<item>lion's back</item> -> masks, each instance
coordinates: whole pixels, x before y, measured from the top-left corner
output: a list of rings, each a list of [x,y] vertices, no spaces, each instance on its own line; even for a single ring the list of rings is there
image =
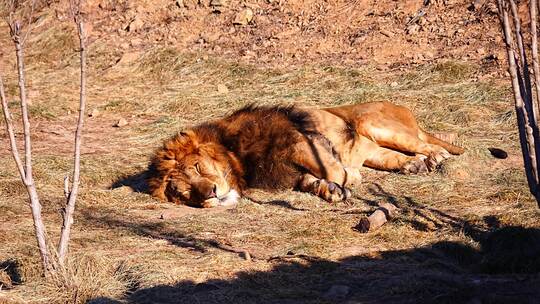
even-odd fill
[[[245,168],[245,178],[248,185],[254,187],[274,189],[279,188],[289,188],[294,187],[303,170],[297,167],[291,160],[291,155],[296,144],[304,140],[315,131],[309,113],[292,106],[286,107],[260,107],[250,106],[237,111],[221,121],[221,126],[226,131],[224,135],[224,144],[240,158]]]

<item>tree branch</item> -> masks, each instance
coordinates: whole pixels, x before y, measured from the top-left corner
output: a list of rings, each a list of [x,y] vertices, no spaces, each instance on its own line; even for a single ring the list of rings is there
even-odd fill
[[[16,141],[15,136],[12,118],[10,113],[2,79],[1,70],[0,73],[0,97],[5,121],[10,143],[11,149],[11,153],[13,157],[20,175],[21,179],[24,180],[26,175],[23,166],[18,149]]]

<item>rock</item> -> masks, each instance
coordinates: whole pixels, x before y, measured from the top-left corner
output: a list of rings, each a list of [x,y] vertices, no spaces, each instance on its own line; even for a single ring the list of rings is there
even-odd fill
[[[491,2],[486,5],[486,10],[488,13],[493,14],[493,15],[498,14],[498,9],[496,4]]]
[[[501,159],[505,159],[508,157],[508,153],[505,151],[499,148],[498,148],[491,147],[487,149],[490,151],[491,155],[495,157],[496,158]]]
[[[388,30],[381,30],[380,33],[387,37],[389,37],[389,38],[394,36],[394,33]]]
[[[424,54],[424,57],[428,59],[433,59],[435,57],[434,53],[430,51],[426,51]]]
[[[143,42],[142,39],[138,38],[132,38],[130,41],[130,43],[132,47],[136,47],[141,46]]]
[[[395,82],[390,83],[390,87],[397,87],[398,86],[398,82],[394,81]]]
[[[485,2],[485,0],[474,0],[472,4],[468,7],[468,10],[473,11],[479,11],[481,9]]]
[[[226,5],[226,0],[211,0],[209,4],[212,9],[212,12],[216,13],[220,13],[225,9]]]
[[[98,116],[99,116],[100,113],[98,109],[96,108],[95,108],[91,110],[88,114],[89,117],[93,117],[94,118]]]
[[[204,42],[208,43],[212,43],[217,41],[221,37],[220,33],[201,33],[200,36],[200,38],[204,40]]]
[[[217,89],[218,93],[222,94],[226,94],[230,91],[229,90],[226,85],[222,84],[218,84],[217,87]]]
[[[113,126],[118,128],[126,126],[128,123],[126,119],[122,118],[120,118]]]
[[[182,3],[183,7],[188,10],[190,10],[196,8],[197,4],[197,1],[195,0],[183,0]]]
[[[343,299],[348,295],[350,291],[350,287],[345,285],[332,285],[328,291],[324,293],[323,297],[327,300],[332,301]]]
[[[118,64],[126,64],[131,63],[135,61],[139,58],[139,53],[137,52],[127,52],[122,55],[122,57],[118,60]]]
[[[233,24],[238,25],[246,25],[250,23],[253,18],[254,14],[252,10],[250,8],[246,8],[237,14],[233,22]]]
[[[143,28],[144,26],[144,21],[138,16],[136,16],[129,24],[129,25],[125,27],[125,30],[129,32],[134,32],[139,30]]]
[[[419,30],[419,25],[415,24],[413,24],[409,26],[406,31],[408,35],[412,35],[416,34]]]
[[[428,23],[427,19],[422,17],[417,21],[417,24],[422,28],[424,28]]]
[[[486,52],[484,48],[481,47],[477,49],[476,52],[480,55],[484,55]]]

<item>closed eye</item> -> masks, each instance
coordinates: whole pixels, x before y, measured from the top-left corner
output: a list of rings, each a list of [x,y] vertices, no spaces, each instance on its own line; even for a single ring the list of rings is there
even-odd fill
[[[195,164],[194,166],[197,174],[201,175],[201,173],[199,163],[195,163]]]

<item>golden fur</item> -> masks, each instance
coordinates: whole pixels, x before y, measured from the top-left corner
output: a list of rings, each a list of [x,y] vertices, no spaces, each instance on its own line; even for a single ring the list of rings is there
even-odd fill
[[[148,183],[152,195],[162,200],[204,207],[210,207],[235,203],[246,187],[252,187],[269,189],[294,188],[315,194],[331,202],[350,197],[349,187],[360,181],[359,168],[364,165],[378,169],[397,171],[404,173],[422,173],[430,171],[451,154],[461,154],[463,149],[440,140],[420,129],[412,113],[406,108],[385,102],[375,102],[324,109],[302,109],[295,107],[264,107],[248,106],[222,119],[196,126],[165,141],[163,147],[156,152],[150,164]]]

